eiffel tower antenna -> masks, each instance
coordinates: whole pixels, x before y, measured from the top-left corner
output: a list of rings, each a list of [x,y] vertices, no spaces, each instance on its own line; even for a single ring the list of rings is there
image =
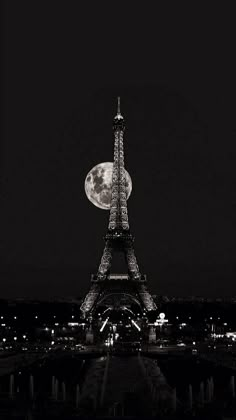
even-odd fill
[[[118,97],[117,104],[117,115],[121,115],[120,108],[120,97]]]
[[[120,114],[120,97],[116,98],[118,99],[117,103],[118,101],[117,106],[117,114]]]
[[[122,116],[121,113],[120,98],[119,96],[117,99],[117,113],[115,117],[115,121],[116,119],[120,120],[124,118]]]

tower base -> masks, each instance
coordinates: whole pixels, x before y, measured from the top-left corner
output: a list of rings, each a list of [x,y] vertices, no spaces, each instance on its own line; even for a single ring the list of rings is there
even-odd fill
[[[123,305],[127,304],[128,301],[139,306],[141,312],[156,310],[156,305],[147,288],[147,283],[146,276],[142,275],[139,280],[133,280],[126,274],[109,274],[105,280],[98,280],[97,275],[92,275],[91,282],[91,287],[80,308],[84,315],[85,316],[92,315],[98,306],[104,305],[114,309],[121,309]]]

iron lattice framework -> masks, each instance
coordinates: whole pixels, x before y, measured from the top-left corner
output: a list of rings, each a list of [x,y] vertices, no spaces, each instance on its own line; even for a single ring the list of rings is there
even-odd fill
[[[97,305],[109,295],[113,293],[117,296],[126,294],[132,297],[134,301],[138,302],[143,310],[155,310],[156,306],[150,294],[147,289],[146,281],[146,277],[141,275],[135,255],[133,243],[134,243],[134,238],[130,231],[128,217],[125,169],[124,164],[124,155],[123,138],[125,127],[124,119],[121,114],[120,109],[120,100],[118,97],[118,105],[117,114],[114,119],[113,123],[114,137],[114,157],[112,181],[111,203],[108,230],[105,236],[105,245],[98,271],[96,276],[92,276],[91,287],[81,306],[81,311],[85,314],[91,314]],[[123,252],[125,256],[128,272],[128,276],[120,275],[115,276],[110,274],[113,252]]]

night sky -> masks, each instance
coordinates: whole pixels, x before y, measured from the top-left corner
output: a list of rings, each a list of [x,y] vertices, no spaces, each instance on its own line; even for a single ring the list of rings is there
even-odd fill
[[[125,163],[133,182],[133,190],[128,204],[131,229],[135,236],[135,251],[141,271],[147,274],[151,293],[168,295],[236,296],[236,103],[235,26],[233,11],[226,8],[188,9],[169,3],[166,9],[139,8],[135,2],[129,10],[125,4],[95,2],[84,6],[85,2],[40,2],[10,1],[3,10],[4,36],[2,42],[3,97],[2,126],[0,202],[0,297],[25,296],[29,297],[82,296],[90,286],[90,273],[96,273],[103,249],[109,213],[92,205],[84,194],[84,180],[90,169],[100,162],[113,161],[113,141],[112,122],[116,109],[116,96],[121,95],[122,113],[126,120],[125,145]]]

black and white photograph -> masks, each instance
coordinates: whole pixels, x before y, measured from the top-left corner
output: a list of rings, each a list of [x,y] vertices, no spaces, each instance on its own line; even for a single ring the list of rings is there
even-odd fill
[[[2,0],[1,5],[1,96],[0,187],[0,420],[152,419],[161,420],[236,420],[236,63],[235,56],[236,34],[235,14],[232,3],[156,2],[103,2]]]

